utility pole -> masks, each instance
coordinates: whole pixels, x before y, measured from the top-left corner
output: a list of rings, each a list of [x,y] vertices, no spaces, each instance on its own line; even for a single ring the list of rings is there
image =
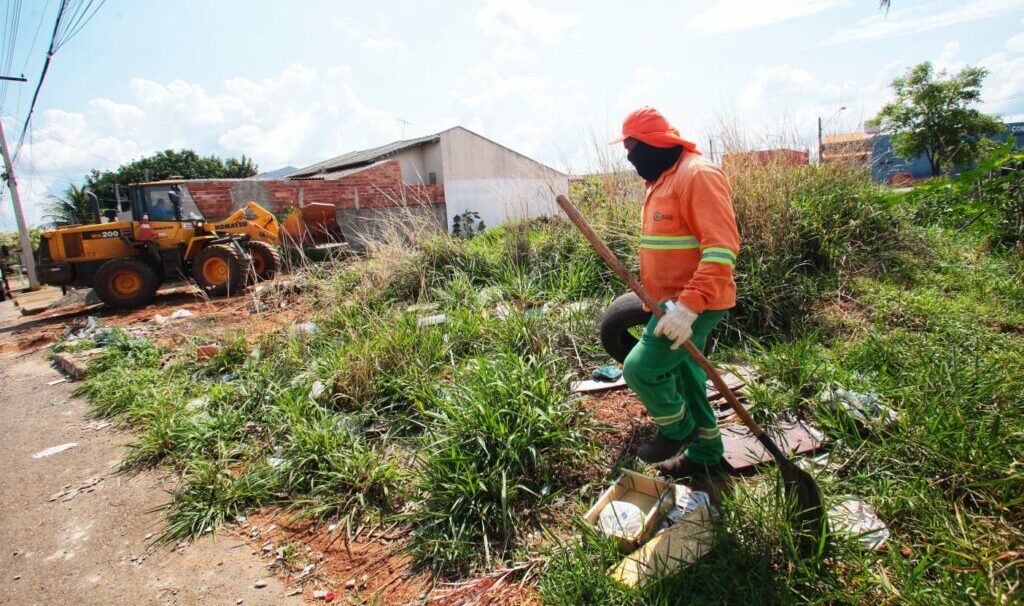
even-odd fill
[[[817,122],[818,128],[818,165],[821,166],[823,159],[823,130],[822,117],[818,116]]]
[[[13,165],[11,160],[5,135],[3,130],[2,119],[0,119],[0,149],[5,163],[7,184],[11,192],[16,219],[20,235],[22,265],[27,271],[30,289],[35,291],[40,288],[36,272],[35,263],[28,231],[24,218]]]

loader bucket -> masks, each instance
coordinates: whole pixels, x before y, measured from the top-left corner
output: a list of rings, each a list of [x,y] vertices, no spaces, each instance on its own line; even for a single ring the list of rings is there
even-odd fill
[[[315,203],[309,203],[287,217],[282,224],[282,229],[285,233],[283,240],[287,245],[298,248],[313,248],[336,245],[345,241],[336,218],[336,208],[333,204]]]

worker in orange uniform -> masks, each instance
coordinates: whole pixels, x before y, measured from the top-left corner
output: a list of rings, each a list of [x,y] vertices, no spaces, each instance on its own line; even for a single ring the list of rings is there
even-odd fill
[[[640,249],[641,284],[666,310],[661,318],[652,317],[641,339],[624,361],[624,379],[642,401],[658,428],[658,434],[639,448],[638,456],[670,477],[679,478],[709,472],[720,464],[724,449],[717,421],[706,396],[706,374],[680,346],[689,339],[698,350],[703,349],[709,334],[735,304],[736,290],[733,274],[740,245],[729,182],[723,172],[700,154],[694,143],[685,140],[658,110],[646,106],[629,114],[623,122],[622,135],[609,143],[624,143],[628,160],[648,185],[643,209]]]

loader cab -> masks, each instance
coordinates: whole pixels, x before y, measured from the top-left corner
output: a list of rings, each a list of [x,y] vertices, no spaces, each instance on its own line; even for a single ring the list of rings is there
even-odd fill
[[[156,182],[137,184],[129,186],[127,199],[122,199],[121,208],[123,220],[127,220],[127,216],[130,211],[131,221],[141,221],[144,215],[148,215],[150,221],[159,222],[200,222],[204,220],[195,203],[190,197],[183,196],[180,185],[173,182]]]

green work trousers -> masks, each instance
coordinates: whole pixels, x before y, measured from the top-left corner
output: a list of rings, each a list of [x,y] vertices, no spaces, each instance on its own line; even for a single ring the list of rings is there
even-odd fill
[[[655,337],[654,330],[659,318],[652,317],[638,343],[628,355],[624,363],[623,374],[628,385],[636,393],[663,434],[667,437],[678,440],[684,439],[697,429],[697,437],[686,447],[685,456],[695,462],[710,465],[721,461],[724,450],[715,414],[708,401],[706,390],[706,374],[682,347],[672,351],[672,341],[665,337]],[[728,311],[705,311],[694,321],[691,341],[698,350],[703,350],[708,337],[714,328],[726,315]]]

